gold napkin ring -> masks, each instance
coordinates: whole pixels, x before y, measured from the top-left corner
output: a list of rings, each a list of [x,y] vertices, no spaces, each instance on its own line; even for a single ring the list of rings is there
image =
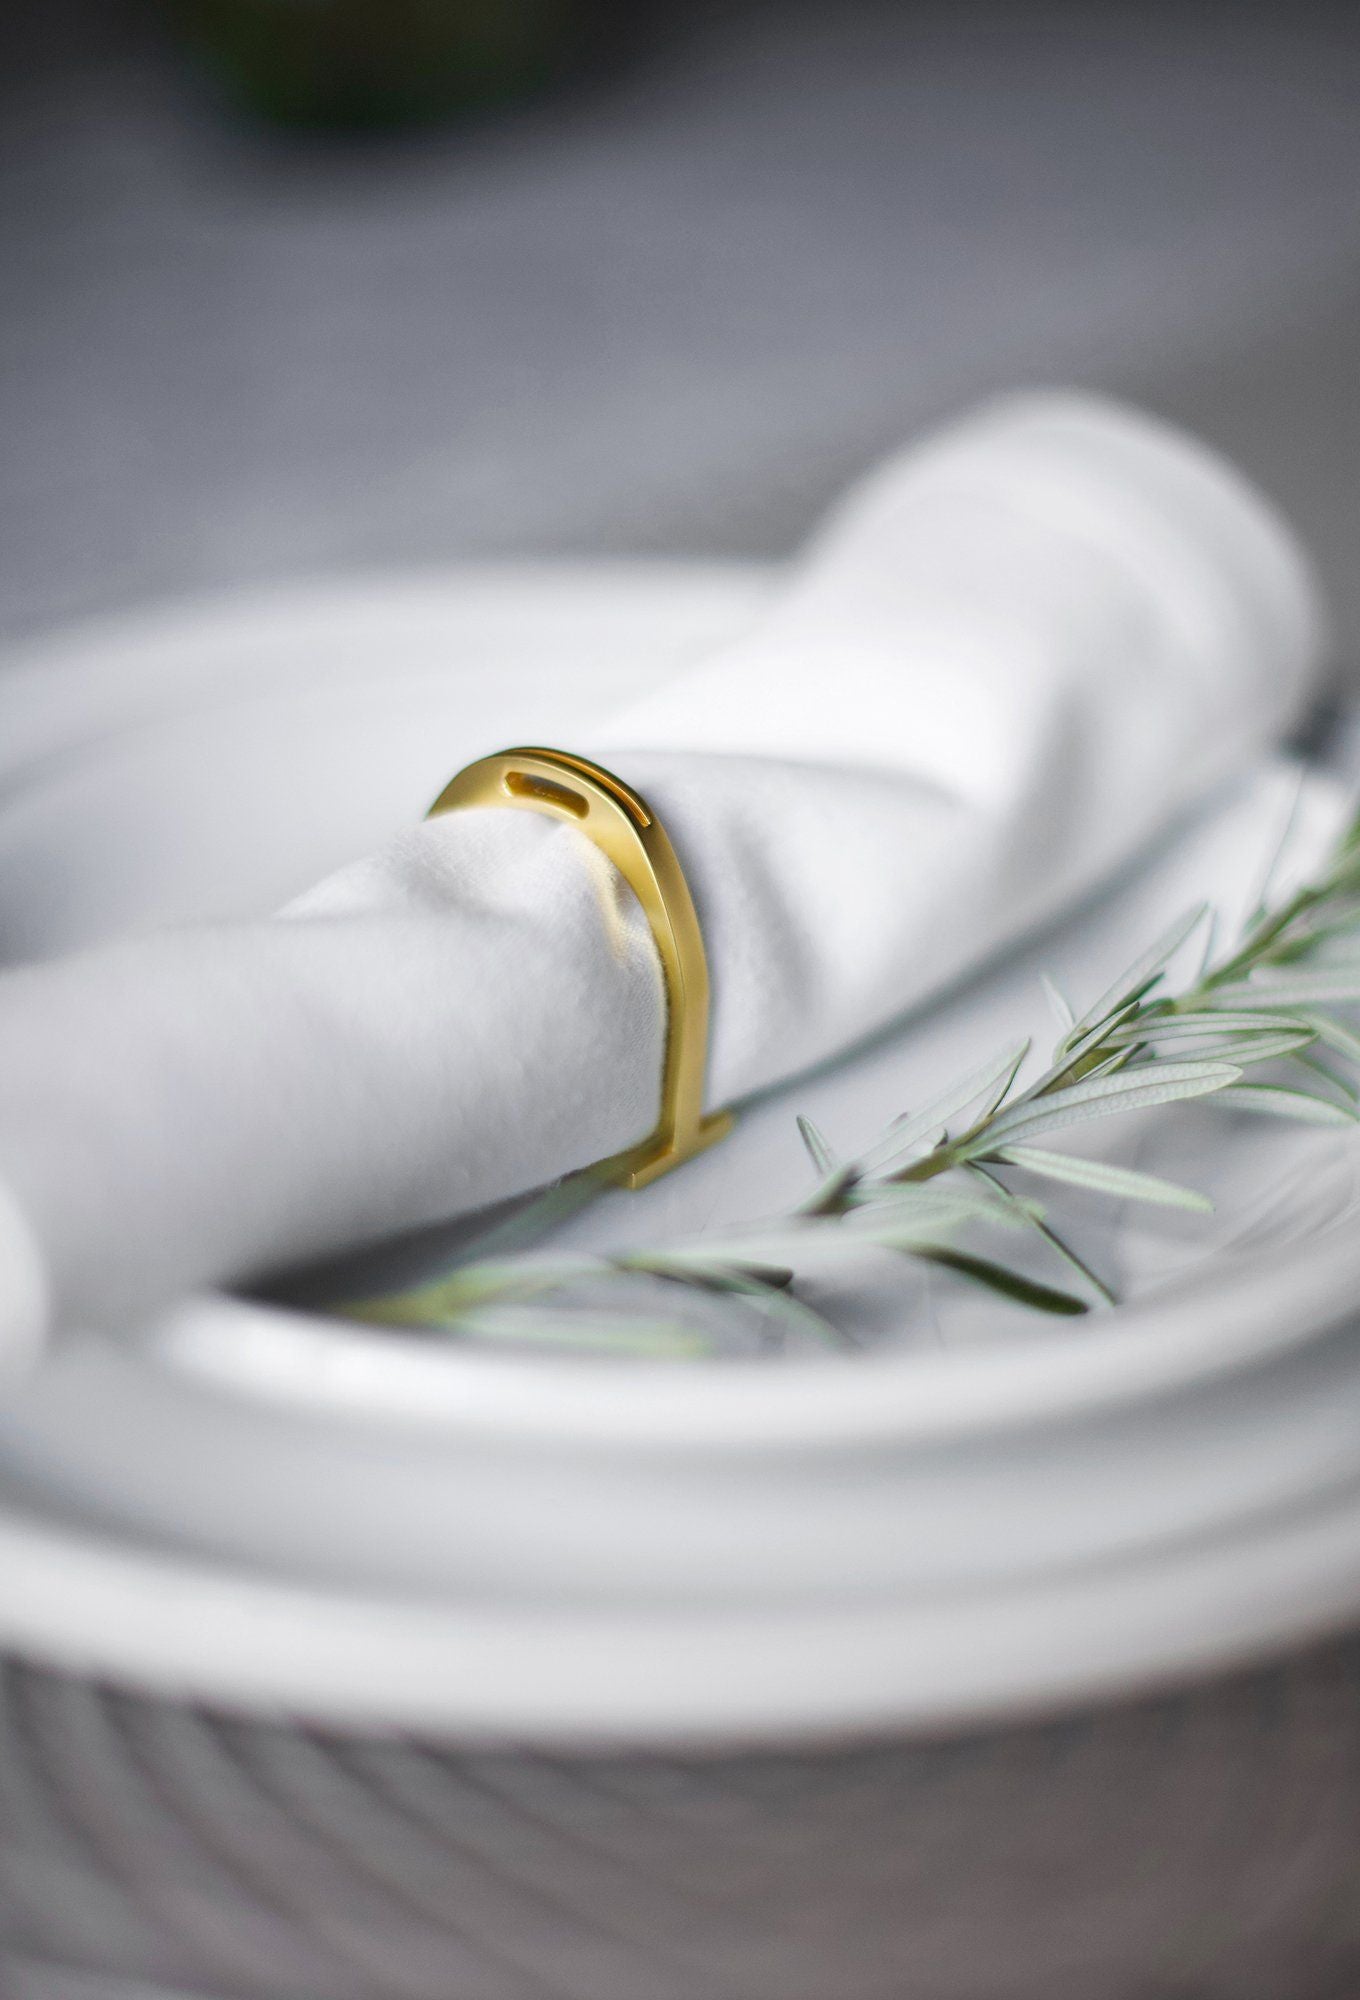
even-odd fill
[[[708,969],[702,934],[689,888],[672,844],[652,810],[637,792],[602,766],[559,749],[514,748],[477,760],[455,775],[430,809],[428,818],[468,807],[517,807],[547,814],[575,825],[606,855],[633,890],[649,922],[663,970],[667,1010],[660,1118],[654,1133],[642,1144],[605,1163],[610,1178],[632,1188],[643,1186],[724,1137],[734,1121],[729,1111],[705,1115],[703,1105],[710,1004]]]

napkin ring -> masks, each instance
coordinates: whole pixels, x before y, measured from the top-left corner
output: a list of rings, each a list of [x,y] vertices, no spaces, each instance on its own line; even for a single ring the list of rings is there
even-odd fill
[[[515,807],[544,813],[575,825],[606,855],[633,890],[650,925],[663,971],[667,1011],[659,1123],[648,1140],[605,1163],[611,1179],[631,1188],[642,1187],[724,1137],[734,1121],[729,1111],[705,1115],[703,1105],[710,1004],[708,969],[702,934],[688,884],[667,834],[646,802],[632,788],[600,765],[561,750],[534,747],[512,749],[477,760],[455,775],[429,810],[428,818],[468,807]]]

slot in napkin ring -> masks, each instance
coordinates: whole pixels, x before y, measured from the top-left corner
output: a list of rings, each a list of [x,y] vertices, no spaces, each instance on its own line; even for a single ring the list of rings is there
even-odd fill
[[[642,1187],[721,1139],[732,1127],[730,1111],[704,1115],[703,1104],[710,1006],[708,967],[701,929],[686,879],[668,836],[647,803],[633,789],[600,765],[561,750],[530,747],[512,749],[477,760],[455,776],[436,800],[427,818],[469,807],[515,807],[546,813],[575,825],[606,855],[633,890],[648,920],[662,966],[667,1012],[659,1122],[649,1139],[605,1164],[611,1178],[630,1188]]]

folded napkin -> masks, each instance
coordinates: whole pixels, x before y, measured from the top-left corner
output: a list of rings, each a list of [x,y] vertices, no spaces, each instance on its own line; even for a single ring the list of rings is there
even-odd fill
[[[614,721],[562,745],[613,766],[649,798],[670,833],[694,891],[715,989],[707,1100],[725,1105],[836,1054],[1099,883],[1179,812],[1258,755],[1300,712],[1320,655],[1317,599],[1300,551],[1260,497],[1206,450],[1139,414],[1081,396],[1043,395],[999,403],[890,462],[845,502],[756,628]],[[656,1120],[665,1013],[649,930],[629,890],[576,828],[530,814],[478,809],[414,827],[377,855],[330,878],[271,920],[176,929],[0,977],[0,1314],[15,1348],[46,1321],[125,1321],[194,1288],[437,1220],[523,1191],[645,1138]]]

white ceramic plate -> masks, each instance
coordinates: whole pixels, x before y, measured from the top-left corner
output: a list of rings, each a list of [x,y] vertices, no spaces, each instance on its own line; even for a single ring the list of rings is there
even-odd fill
[[[1142,1271],[1143,1302],[1076,1327],[949,1306],[936,1323],[849,1360],[671,1369],[500,1358],[402,1340],[237,1300],[202,1299],[132,1341],[91,1333],[64,1345],[0,1409],[0,1638],[70,1664],[230,1702],[545,1741],[729,1741],[951,1722],[1025,1710],[1229,1660],[1350,1618],[1360,1606],[1360,1343],[1347,1319],[1360,1273],[1353,1147],[1274,1134],[1268,1156],[1195,1127],[1205,1169],[1232,1190],[1217,1237],[1124,1231],[1109,1249]],[[505,740],[556,739],[748,617],[766,582],[749,570],[629,568],[360,581],[124,620],[47,642],[0,670],[0,937],[16,959],[157,921],[270,906],[416,817],[452,768]],[[574,1227],[583,1242],[695,1228],[713,1216],[777,1208],[803,1181],[794,1105],[850,1144],[873,1133],[929,1075],[1042,1020],[1035,972],[1043,963],[1083,992],[1192,892],[1243,894],[1283,780],[1267,771],[1182,832],[1101,905],[897,1034],[746,1114],[735,1140],[641,1197],[613,1196]]]

